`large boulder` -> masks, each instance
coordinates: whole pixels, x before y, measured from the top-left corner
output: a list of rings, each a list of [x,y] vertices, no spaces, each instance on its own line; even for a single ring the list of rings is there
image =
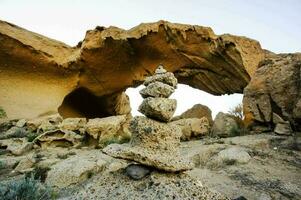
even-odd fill
[[[279,121],[279,117],[283,121],[289,122],[293,129],[297,130],[301,130],[301,113],[299,112],[301,108],[301,86],[300,84],[301,80],[300,76],[301,64],[301,53],[291,54],[283,54],[277,55],[269,53],[256,71],[247,87],[244,90],[244,96],[243,101],[246,124],[251,125],[256,123],[275,126]],[[275,116],[279,116],[276,119]]]
[[[104,118],[100,118],[90,119],[86,125],[86,132],[92,137],[97,140],[101,146],[104,146],[110,143],[116,143],[124,141],[129,139],[131,134],[127,130],[128,125],[129,127],[129,123],[126,115],[121,115],[119,116],[113,116]]]
[[[124,106],[128,101],[123,92],[127,87],[134,87],[142,83],[146,76],[154,72],[160,62],[170,71],[174,72],[179,82],[217,95],[238,92],[242,92],[256,69],[258,64],[264,58],[264,52],[257,41],[247,38],[227,34],[221,35],[216,35],[211,28],[196,25],[176,24],[164,21],[160,21],[153,23],[145,23],[128,30],[121,29],[116,27],[97,27],[93,30],[87,31],[84,39],[75,47],[71,47],[63,43],[29,31],[4,21],[0,21],[0,69],[1,73],[0,86],[0,103],[9,118],[33,118],[58,111],[64,117],[86,117],[91,118],[125,114],[129,109],[128,104]]]
[[[227,149],[225,149],[219,152],[216,159],[221,162],[233,162],[243,164],[248,163],[251,158],[251,157],[245,149],[240,147],[231,147]]]
[[[216,116],[214,120],[213,126],[211,131],[213,136],[226,137],[233,136],[234,133],[239,127],[236,121],[233,117],[232,115],[219,112]]]
[[[180,115],[173,118],[172,120],[184,119],[189,118],[197,118],[202,119],[200,118],[206,117],[209,121],[210,125],[214,124],[213,123],[212,117],[212,113],[210,109],[206,106],[201,104],[195,104],[193,107],[184,112]]]
[[[209,134],[210,130],[210,125],[208,119],[205,117],[204,117],[200,119],[198,118],[192,118],[182,119],[170,122],[169,124],[175,125],[179,127],[180,128],[182,133],[181,138],[181,140],[189,140],[194,137],[197,138],[195,137],[205,136]]]

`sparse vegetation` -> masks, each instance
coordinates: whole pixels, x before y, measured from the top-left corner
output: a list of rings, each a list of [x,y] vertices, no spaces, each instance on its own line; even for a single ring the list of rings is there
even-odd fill
[[[50,169],[50,168],[35,167],[33,171],[27,174],[26,175],[27,178],[33,177],[35,180],[39,180],[40,182],[44,183],[47,177],[47,174]]]
[[[27,134],[26,138],[27,136],[27,141],[30,142],[32,142],[35,138],[39,136],[39,134],[31,132],[28,134]]]
[[[230,135],[233,137],[242,135],[241,134],[241,129],[239,127],[233,126],[232,128],[231,126],[230,133]]]
[[[0,159],[0,170],[5,168],[6,164],[2,161]]]
[[[31,177],[25,177],[19,180],[14,180],[7,183],[1,183],[0,186],[0,195],[2,200],[10,200],[14,199],[19,200],[30,200],[51,199],[56,199],[56,195],[51,188],[47,186],[42,184],[39,180],[35,180],[33,176],[29,176]]]
[[[0,118],[4,118],[8,116],[7,115],[3,108],[1,106],[0,109]]]
[[[249,131],[245,126],[243,122],[244,117],[243,112],[243,105],[241,104],[239,104],[229,110],[228,113],[229,114],[231,115],[236,122],[237,123],[237,127],[235,127],[233,126],[230,131],[232,137],[246,135],[250,132]]]
[[[103,147],[107,146],[111,144],[116,143],[120,144],[129,142],[130,140],[130,138],[126,138],[124,137],[120,139],[116,137],[111,138],[105,139],[100,142],[101,143],[100,146]]]
[[[222,161],[224,162],[223,163],[226,165],[235,165],[237,161],[234,159],[226,159]]]
[[[234,116],[242,120],[243,120],[244,117],[243,112],[243,106],[241,103],[232,108],[228,111],[229,114]]]

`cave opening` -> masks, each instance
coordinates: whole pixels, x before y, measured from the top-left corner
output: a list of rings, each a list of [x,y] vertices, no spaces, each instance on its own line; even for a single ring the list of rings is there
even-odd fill
[[[84,88],[81,87],[76,89],[67,95],[58,109],[58,111],[63,118],[76,117],[84,117],[89,119],[92,118],[99,118],[106,117],[112,115],[112,114],[108,109],[108,102],[109,96],[103,96],[99,97],[95,95],[90,91],[88,89]]]

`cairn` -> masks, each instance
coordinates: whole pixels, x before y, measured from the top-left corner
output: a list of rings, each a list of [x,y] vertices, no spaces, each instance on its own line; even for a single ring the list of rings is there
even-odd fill
[[[144,165],[154,167],[158,169],[173,172],[187,170],[192,168],[193,164],[181,156],[179,151],[181,131],[177,126],[168,124],[176,109],[176,99],[169,99],[170,95],[175,91],[177,84],[177,80],[173,73],[167,71],[160,65],[156,70],[154,75],[146,78],[144,84],[146,87],[139,92],[144,99],[138,110],[146,116],[137,116],[133,118],[130,124],[130,130],[132,133],[132,138],[129,144],[113,144],[106,147],[103,151],[111,156],[135,161]]]

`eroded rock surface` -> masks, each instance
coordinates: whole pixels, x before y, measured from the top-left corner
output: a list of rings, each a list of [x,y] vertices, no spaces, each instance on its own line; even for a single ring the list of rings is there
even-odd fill
[[[293,129],[300,130],[301,119],[300,110],[301,88],[300,83],[301,57],[301,53],[291,54],[283,54],[277,55],[269,53],[266,59],[262,62],[244,91],[243,106],[244,104],[245,121],[250,124],[255,122],[272,126],[274,126],[280,121],[289,122]]]
[[[103,151],[109,155],[120,158],[132,160],[141,163],[145,165],[172,172],[185,170],[190,169],[193,167],[192,163],[187,159],[181,156],[179,150],[180,143],[181,131],[177,126],[172,126],[165,123],[154,120],[141,116],[136,116],[131,122],[130,129],[132,133],[132,138],[129,144],[112,144],[104,148]]]
[[[198,118],[193,118],[181,119],[174,121],[170,122],[170,124],[178,126],[181,130],[182,134],[181,136],[181,140],[189,140],[192,138],[197,138],[199,137],[208,135],[210,131],[210,125],[208,119],[205,117],[204,117],[200,119]]]
[[[127,87],[140,85],[147,75],[154,72],[156,67],[161,63],[166,67],[168,71],[174,72],[180,82],[213,94],[221,94],[241,92],[248,83],[258,64],[264,57],[263,51],[257,41],[243,37],[235,36],[227,34],[218,36],[209,28],[195,25],[175,24],[164,21],[153,23],[141,24],[129,30],[125,30],[114,27],[97,27],[93,30],[87,31],[85,38],[78,46],[72,47],[60,42],[26,30],[4,21],[0,21],[0,69],[1,73],[0,86],[0,102],[9,118],[32,118],[44,114],[56,112],[58,108],[63,117],[86,117],[90,118],[124,114],[129,111],[128,102],[122,93]]]
[[[210,125],[213,125],[212,113],[210,109],[206,106],[201,104],[197,104],[195,105],[181,114],[181,115],[174,117],[172,120],[184,119],[189,118],[197,118],[202,119],[200,118],[206,117],[209,121]]]
[[[75,191],[72,195],[68,196],[68,199],[125,199],[143,199],[147,200],[158,199],[192,199],[215,200],[224,200],[229,199],[218,193],[211,191],[207,187],[203,186],[201,182],[185,174],[166,174],[155,172],[148,177],[141,180],[133,180],[122,173],[122,171],[117,171],[117,172],[105,174],[93,178],[93,180],[80,189]]]

